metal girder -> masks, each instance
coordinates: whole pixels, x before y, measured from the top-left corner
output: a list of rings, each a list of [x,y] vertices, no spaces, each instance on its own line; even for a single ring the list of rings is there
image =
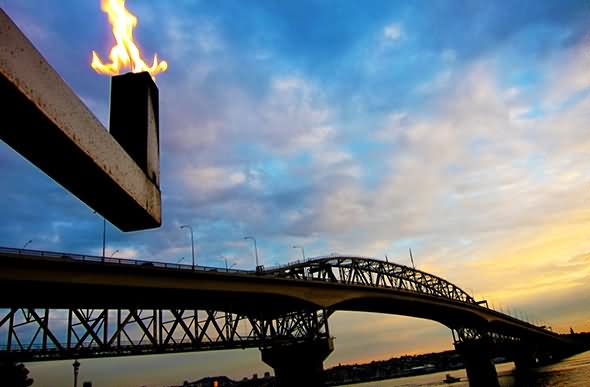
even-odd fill
[[[312,280],[319,280],[331,282],[408,290],[420,293],[442,297],[471,304],[477,304],[473,297],[455,285],[437,276],[404,266],[379,260],[362,257],[337,256],[320,258],[268,270],[265,273],[284,278]]]
[[[85,356],[113,356],[117,355],[230,348],[265,345],[262,338],[277,340],[305,339],[305,333],[322,332],[328,337],[327,314],[312,316],[310,310],[348,310],[406,315],[437,321],[454,330],[460,338],[485,334],[493,334],[543,343],[549,347],[576,347],[574,342],[555,333],[481,305],[457,287],[438,277],[403,266],[367,258],[342,256],[315,259],[257,272],[238,271],[141,261],[108,259],[103,262],[100,257],[86,257],[60,253],[25,251],[0,248],[4,280],[0,281],[7,297],[3,298],[0,311],[22,310],[21,320],[17,321],[0,313],[0,357],[2,344],[13,353],[21,350],[20,356],[36,356],[28,343],[56,352],[57,344],[76,351],[57,350],[59,356],[82,356],[87,341],[91,342],[92,350]],[[57,334],[58,330],[52,329],[52,312],[59,310],[69,310],[72,329],[66,334]],[[25,337],[13,333],[13,325],[21,328],[23,324],[37,327]],[[49,314],[26,308],[52,308]],[[191,311],[196,308],[199,315],[196,321]],[[95,308],[95,315],[82,308]],[[100,313],[104,309],[118,312]]]
[[[0,128],[0,138],[19,153],[64,187],[124,232],[157,227],[161,225],[161,196],[157,180],[147,175],[102,125],[6,14],[0,8],[0,91],[2,98],[0,113],[3,119]]]
[[[492,315],[486,319],[454,320],[439,321],[451,328],[456,343],[485,339],[500,342],[524,340],[534,340],[569,347],[575,346],[573,342],[546,329],[490,309],[485,302],[477,301],[470,295],[457,286],[442,278],[410,267],[366,257],[342,256],[329,256],[310,259],[266,270],[263,274],[275,277],[309,281],[320,281],[365,287],[382,288],[420,294],[449,300],[454,303],[466,305],[473,310],[478,310]]]
[[[456,327],[451,329],[453,337],[454,344],[472,342],[486,341],[490,343],[500,344],[501,343],[518,343],[522,341],[521,337],[513,336],[499,333],[482,328],[464,327]]]
[[[0,310],[0,361],[5,360],[20,362],[77,358],[104,357],[242,348],[259,348],[278,343],[291,343],[329,338],[328,311],[298,311],[270,320],[262,320],[253,316],[213,310],[157,309],[53,309],[13,308]]]

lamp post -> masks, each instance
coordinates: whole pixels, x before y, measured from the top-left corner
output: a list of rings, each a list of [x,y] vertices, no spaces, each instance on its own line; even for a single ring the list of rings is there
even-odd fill
[[[102,262],[104,262],[106,246],[106,220],[103,216],[103,224],[102,243]],[[95,214],[97,214],[96,210],[92,212]]]
[[[226,256],[221,256],[225,263],[225,267],[226,271],[230,271],[228,270],[232,268],[238,263],[234,262],[228,266],[228,261]]]
[[[180,229],[184,229],[185,228],[190,230],[191,236],[192,257],[192,268],[194,271],[195,265],[195,259],[194,240],[194,234],[192,226],[188,225],[182,225],[181,224]]]
[[[254,237],[250,236],[246,236],[245,235],[244,240],[252,240],[254,244],[254,248],[256,261],[256,271],[259,271],[260,269],[258,253],[256,240]]]
[[[23,245],[22,249],[25,249],[31,242],[32,244],[32,240],[33,239],[29,240]]]
[[[106,220],[103,216],[103,232],[102,251],[102,260],[104,261],[105,256],[106,240]]]
[[[296,249],[300,249],[302,254],[303,260],[305,260],[305,256],[304,247],[302,246],[292,246],[292,248]]]
[[[111,254],[110,258],[113,258],[116,253],[120,252],[120,250],[116,249],[118,250],[116,250]]]
[[[181,257],[176,263],[176,264],[180,264],[184,259],[184,257]]]
[[[80,364],[76,359],[72,365],[73,365],[74,373],[74,387],[77,387],[77,383],[78,375]]]

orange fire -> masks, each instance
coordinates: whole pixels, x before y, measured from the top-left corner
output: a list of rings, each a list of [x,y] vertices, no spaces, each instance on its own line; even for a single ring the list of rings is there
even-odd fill
[[[140,51],[134,42],[133,35],[133,30],[137,24],[137,18],[125,8],[125,0],[102,0],[101,5],[101,9],[108,14],[110,24],[112,25],[112,31],[116,41],[116,45],[112,47],[109,56],[112,63],[103,64],[97,53],[92,51],[93,56],[91,66],[97,73],[111,75],[118,75],[123,67],[129,67],[133,73],[147,71],[154,79],[155,75],[166,70],[168,66],[166,61],[158,61],[157,53],[154,56],[152,66],[148,66],[141,57]]]

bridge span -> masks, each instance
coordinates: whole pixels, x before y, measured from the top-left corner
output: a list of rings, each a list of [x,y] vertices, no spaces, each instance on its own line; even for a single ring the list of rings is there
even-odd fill
[[[318,385],[323,361],[333,351],[333,343],[329,333],[328,318],[333,311],[361,311],[403,315],[436,321],[452,329],[455,347],[465,355],[468,375],[474,386],[498,385],[494,367],[489,358],[492,347],[500,343],[515,348],[517,366],[532,366],[540,355],[563,356],[579,349],[574,342],[546,329],[493,310],[457,286],[437,276],[401,265],[364,257],[344,256],[327,256],[258,271],[248,271],[76,255],[72,254],[1,248],[0,254],[0,316],[0,360],[27,361],[257,347],[261,349],[263,360],[274,368],[278,379],[285,385]]]

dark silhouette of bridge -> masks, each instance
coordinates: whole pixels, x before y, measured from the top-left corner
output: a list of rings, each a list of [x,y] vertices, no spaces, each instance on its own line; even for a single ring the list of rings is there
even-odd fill
[[[543,328],[490,309],[453,284],[439,277],[404,266],[363,257],[337,256],[318,258],[266,270],[247,271],[229,270],[28,250],[0,249],[0,362],[32,361],[258,347],[263,360],[273,367],[280,385],[321,386],[322,362],[334,349],[328,326],[329,315],[336,310],[375,312],[411,316],[440,322],[452,330],[455,346],[464,356],[470,383],[478,386],[497,385],[495,369],[489,358],[490,349],[499,345],[510,346],[517,354],[517,367],[530,367],[539,356],[559,357],[577,350],[575,343]],[[0,51],[0,83],[6,102],[2,140],[119,228],[129,231],[156,227],[161,224],[161,197],[159,183],[159,133],[157,89],[147,74],[123,75],[143,82],[137,85],[130,83],[111,95],[115,109],[111,111],[111,136],[4,12],[0,10],[0,23],[4,28],[0,40],[5,49]],[[125,96],[136,92],[151,96],[130,111]],[[124,116],[118,114],[120,100],[125,102]]]
[[[213,350],[256,347],[261,349],[263,361],[272,366],[281,385],[321,385],[322,363],[334,348],[327,321],[333,311],[361,311],[402,315],[437,321],[451,329],[456,349],[463,354],[471,386],[498,386],[497,376],[489,355],[495,346],[504,346],[514,354],[517,368],[524,369],[534,366],[539,358],[558,359],[581,350],[578,344],[547,329],[488,308],[485,302],[476,300],[462,289],[440,277],[401,265],[364,257],[342,256],[320,257],[259,271],[248,271],[99,257],[61,253],[1,248],[0,253],[0,333],[0,361],[33,361]]]

